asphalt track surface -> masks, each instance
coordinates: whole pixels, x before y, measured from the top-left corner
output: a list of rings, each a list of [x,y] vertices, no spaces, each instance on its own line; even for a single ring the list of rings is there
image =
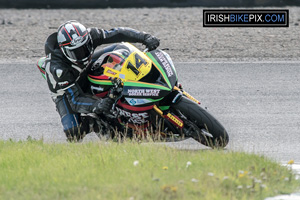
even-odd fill
[[[264,155],[277,161],[285,163],[291,159],[300,162],[300,136],[299,132],[300,122],[300,103],[299,98],[300,62],[210,62],[180,63],[175,63],[181,84],[185,90],[201,101],[204,106],[224,125],[230,135],[230,142],[226,149],[236,151],[244,151]],[[52,101],[45,81],[34,64],[30,63],[11,63],[3,61],[0,64],[0,131],[2,140],[25,140],[29,137],[36,139],[42,139],[46,142],[66,142],[58,114]],[[179,148],[190,149],[208,149],[191,139],[173,145]],[[92,133],[86,137],[83,141],[98,141],[97,137]]]

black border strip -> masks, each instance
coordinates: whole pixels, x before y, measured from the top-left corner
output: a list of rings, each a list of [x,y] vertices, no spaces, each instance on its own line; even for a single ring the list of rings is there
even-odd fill
[[[289,10],[287,9],[203,9],[203,27],[289,27]],[[212,24],[207,24],[206,21],[206,14],[209,13],[219,13],[217,14],[228,13],[233,14],[242,13],[246,14],[253,13],[276,13],[285,14],[285,23],[283,24],[278,24],[272,23],[268,24],[264,23],[265,24],[256,23],[258,24],[242,23],[230,23],[224,24],[226,23]]]

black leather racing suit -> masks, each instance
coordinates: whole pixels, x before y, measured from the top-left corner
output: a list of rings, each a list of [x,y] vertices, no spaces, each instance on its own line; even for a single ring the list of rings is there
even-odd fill
[[[88,69],[84,69],[68,60],[64,55],[60,49],[57,42],[57,32],[50,35],[46,41],[45,46],[45,52],[47,56],[45,63],[46,75],[48,85],[51,92],[52,98],[56,105],[57,110],[60,115],[64,131],[69,140],[79,139],[90,132],[88,123],[80,118],[78,113],[92,113],[99,102],[99,100],[93,98],[85,93],[88,87],[87,74]],[[124,41],[129,42],[137,42],[144,43],[146,35],[150,35],[143,32],[140,32],[130,28],[115,28],[110,30],[106,30],[95,28],[90,28],[89,30],[93,43],[94,49],[101,44],[115,43]],[[112,48],[108,47],[93,54],[98,57],[103,53],[104,53]],[[93,59],[97,59],[94,56]]]

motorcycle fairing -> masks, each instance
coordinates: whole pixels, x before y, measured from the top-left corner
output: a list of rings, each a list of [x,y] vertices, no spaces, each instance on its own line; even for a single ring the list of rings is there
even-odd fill
[[[45,64],[46,57],[44,57],[40,58],[37,62],[37,66],[40,71],[42,76],[43,76],[44,79],[46,79],[46,75],[45,74],[46,72],[44,62]]]
[[[124,103],[123,103],[119,100],[117,103],[116,109],[118,112],[118,121],[125,126],[126,125],[134,130],[143,129],[149,126],[150,114],[151,109],[152,111],[153,105],[150,105],[142,107],[137,107],[128,105]]]
[[[160,72],[163,76],[170,89],[172,89],[176,84],[178,79],[177,77],[177,73],[174,66],[172,61],[168,58],[168,54],[161,50],[154,50],[145,54],[152,60],[154,65]]]
[[[109,76],[109,77],[118,78],[122,79],[122,81],[129,80],[134,81],[138,81],[140,80],[149,73],[152,67],[152,63],[151,59],[142,52],[132,45],[128,43],[124,43],[124,45],[129,46],[131,50],[130,54],[126,57],[122,58],[125,60],[121,65],[115,65],[112,67],[105,67],[104,70],[103,74]],[[113,53],[118,51],[117,50],[106,54],[108,56],[111,54],[115,54]]]
[[[145,98],[149,98],[158,100],[162,98],[168,94],[170,90],[169,88],[165,87],[160,85],[142,82],[130,81],[126,81],[125,83],[124,81],[123,91],[122,93],[124,97],[135,98],[140,98],[144,99]]]
[[[128,46],[131,51],[127,56],[122,58],[125,60],[121,64],[109,65],[111,67],[105,67],[103,73],[105,77],[118,78],[122,80],[123,84],[123,91],[122,93],[123,97],[144,99],[150,99],[150,101],[157,101],[162,98],[166,96],[173,88],[177,81],[176,71],[173,68],[173,63],[169,60],[164,52],[159,50],[155,50],[150,53],[144,53],[142,52],[132,45],[128,43],[124,43],[124,45]],[[106,79],[104,80],[100,78],[89,76],[88,78],[93,85],[96,92],[98,86],[100,90],[107,91],[112,85],[109,80]],[[115,52],[109,52],[104,57],[114,53]],[[101,59],[106,63],[105,59]]]

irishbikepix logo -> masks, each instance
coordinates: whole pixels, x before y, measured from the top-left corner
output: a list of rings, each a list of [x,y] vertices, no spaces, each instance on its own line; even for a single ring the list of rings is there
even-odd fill
[[[203,10],[203,26],[206,27],[289,27],[289,10],[239,10],[241,9],[233,10],[220,9],[216,10]]]

